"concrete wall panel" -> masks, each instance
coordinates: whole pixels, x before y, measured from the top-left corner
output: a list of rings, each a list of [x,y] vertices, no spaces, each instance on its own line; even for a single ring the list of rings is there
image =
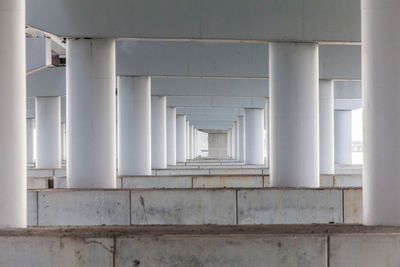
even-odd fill
[[[236,208],[235,204],[236,195],[234,190],[150,190],[139,190],[131,192],[131,223],[134,224],[235,224],[236,218]]]
[[[122,188],[139,188],[137,189],[146,188],[192,188],[192,176],[178,176],[172,177],[174,176],[158,177],[145,177],[133,176],[129,177],[122,177]]]
[[[344,189],[343,192],[343,202],[344,200],[343,211],[344,223],[349,224],[358,224],[362,223],[362,191],[359,189]]]
[[[274,236],[238,235],[232,236],[226,235],[210,236],[212,235],[192,236],[165,235],[156,238],[152,238],[147,236],[127,238],[125,237],[117,238],[116,266],[131,266],[131,264],[140,262],[140,266],[213,266],[217,267],[246,266],[289,266],[306,267],[313,266],[317,267],[326,265],[327,244],[325,236],[315,236],[311,237],[297,236]]]
[[[320,190],[304,190],[300,189],[294,190],[289,189],[255,190],[238,190],[238,224],[287,224],[310,223],[328,223],[332,222],[337,223],[342,223],[342,194],[341,190],[330,189]]]
[[[0,239],[0,266],[39,266],[43,267],[62,266],[84,266],[113,267],[113,251],[114,242],[113,238],[69,238],[45,236],[44,237],[36,236],[7,236],[2,236]]]
[[[392,267],[399,266],[400,258],[400,233],[392,234],[370,234],[362,233],[364,234],[343,235],[339,234],[330,236],[329,266],[334,267],[374,267],[379,266]]]
[[[30,226],[37,226],[38,212],[38,208],[37,210],[38,204],[37,200],[38,196],[38,192],[36,191],[28,191],[27,196],[27,225]]]
[[[263,187],[263,176],[242,176],[199,176],[193,177],[193,188],[246,188],[251,187],[249,188],[259,187],[257,188]]]
[[[39,225],[43,226],[50,225],[100,225],[104,224],[109,225],[126,225],[130,223],[129,214],[129,191],[85,190],[71,190],[65,191],[40,191],[38,194],[38,201]]]

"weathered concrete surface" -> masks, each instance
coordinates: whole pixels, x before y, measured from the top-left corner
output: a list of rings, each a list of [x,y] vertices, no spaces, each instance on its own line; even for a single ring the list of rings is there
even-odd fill
[[[247,176],[241,175],[243,176],[193,176],[193,188],[246,188],[263,187],[263,176]]]
[[[392,227],[352,225],[247,225],[229,226],[207,225],[156,226],[106,226],[60,227],[17,229],[0,229],[0,266],[136,266],[182,266],[311,266],[352,267],[399,266],[400,258],[400,227]],[[115,261],[112,260],[115,251]]]
[[[36,191],[28,191],[27,194],[27,225],[30,226],[37,226],[38,214],[38,208],[37,210],[38,204],[37,200],[38,196],[38,192]]]
[[[319,223],[361,223],[362,195],[360,188],[349,188],[341,189],[327,188],[321,189],[261,188],[249,189],[221,188],[205,189],[168,189],[100,190],[28,190],[28,225],[48,226],[67,225],[103,225],[156,224],[226,224],[230,225],[239,224],[296,224]]]
[[[117,238],[116,246],[117,250],[116,257],[116,266],[135,266],[134,263],[140,263],[136,266],[185,266],[189,267],[208,266],[222,267],[241,266],[296,266],[300,267],[319,266],[326,266],[326,261],[327,247],[326,236],[279,236],[235,235],[215,235],[187,236],[166,235],[155,238],[146,236],[128,237],[123,237]]]
[[[334,181],[333,175],[320,175],[320,187],[332,187],[334,186],[333,179]]]
[[[360,174],[350,174],[348,175],[335,175],[334,178],[334,182],[333,186],[336,187],[362,187],[362,175]]]
[[[392,234],[368,234],[364,233],[362,234],[349,234],[345,235],[343,234],[331,235],[330,240],[330,248],[329,257],[330,267],[375,267],[380,266],[391,267],[395,267],[399,266],[400,260],[400,233]]]
[[[54,175],[54,170],[52,169],[27,169],[27,176],[30,177],[50,177]]]
[[[75,225],[126,225],[130,223],[129,214],[130,206],[129,195],[129,191],[123,190],[115,191],[117,190],[63,190],[51,191],[45,190],[38,192],[38,222],[40,226]]]
[[[246,169],[240,168],[242,169],[210,169],[210,174],[213,175],[262,175],[262,169],[258,169],[252,168]]]
[[[347,224],[361,223],[362,221],[362,191],[359,189],[346,189],[344,190],[343,191],[343,199],[344,203],[343,208],[344,223]]]
[[[168,169],[164,170],[157,170],[156,173],[157,176],[164,176],[168,175],[172,176],[179,175],[205,175],[209,174],[209,170],[207,169]]]
[[[108,266],[113,267],[114,240],[111,238],[71,238],[44,236],[32,236],[28,237],[24,236],[0,236],[0,266],[39,266],[43,267],[62,266]]]
[[[64,177],[55,176],[54,179],[54,187],[57,188],[61,189],[63,188],[67,188],[67,177],[64,176]]]
[[[53,177],[28,177],[27,180],[27,189],[47,189],[49,180],[53,180]]]
[[[59,177],[63,177],[67,176],[66,171],[66,169],[55,169],[54,172],[54,176]]]
[[[122,181],[122,188],[136,188],[140,189],[147,188],[192,188],[192,176],[169,176],[161,177],[159,176],[155,177],[153,176],[149,177],[143,176],[145,177],[135,176],[125,176],[121,177]]]
[[[226,190],[222,189],[216,190],[195,190],[139,190],[131,191],[131,223],[134,224],[222,224],[235,224],[236,220],[236,192],[233,190]]]
[[[342,223],[342,191],[334,189],[308,190],[294,189],[280,189],[264,190],[254,189],[252,190],[238,190],[237,194],[238,210],[238,224],[291,224],[324,223]]]
[[[265,175],[263,176],[264,182],[264,187],[270,187],[270,176],[269,175]]]

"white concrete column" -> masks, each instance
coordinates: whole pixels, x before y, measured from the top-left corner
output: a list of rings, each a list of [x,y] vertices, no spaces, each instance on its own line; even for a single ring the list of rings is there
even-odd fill
[[[334,174],[334,161],[335,163],[334,154],[335,149],[334,140],[334,97],[333,80],[319,80],[319,104],[320,120],[319,118],[320,126],[320,174]]]
[[[36,168],[61,168],[61,104],[60,97],[56,97],[37,97],[35,106],[36,130]]]
[[[167,110],[167,164],[170,165],[176,165],[176,113],[176,107],[168,107]]]
[[[400,8],[399,1],[389,1],[361,0],[362,35],[362,70],[363,92],[363,140],[364,148],[363,183],[363,223],[369,225],[400,225],[400,211],[399,207],[400,199],[400,181],[399,177],[400,169],[399,161],[400,157],[400,107],[399,103],[400,95],[400,55],[399,51],[400,45]]]
[[[151,175],[151,84],[149,77],[132,77],[122,76],[118,78],[118,171],[119,175]]]
[[[61,160],[64,161],[66,160],[66,125],[65,123],[61,123]]]
[[[167,167],[167,153],[166,118],[166,96],[151,96],[151,132],[152,140],[151,144],[152,152],[152,169],[162,169]]]
[[[199,131],[196,127],[195,132],[195,156],[196,158],[199,157]]]
[[[231,145],[232,147],[231,136],[232,138],[231,134],[231,130],[230,128],[227,132],[227,156],[230,157],[232,156],[231,149],[232,149]]]
[[[256,109],[246,108],[245,111],[246,120],[245,127],[245,138],[246,150],[245,160],[246,158],[245,164],[260,164],[260,165],[264,164],[264,139],[263,135],[264,129],[264,109]]]
[[[239,159],[241,162],[245,162],[245,117],[243,116],[239,116],[239,154]]]
[[[35,119],[33,118],[27,118],[27,162],[28,164],[32,164],[35,162],[34,147],[35,142],[34,141]]]
[[[66,69],[67,89],[66,93],[67,111],[67,171],[69,188],[116,188],[116,132],[115,87],[116,83],[115,66],[115,41],[111,39],[67,39],[67,65]]]
[[[176,161],[179,162],[185,162],[186,160],[186,116],[184,115],[177,115],[176,118]]]
[[[239,147],[238,142],[239,139],[238,134],[238,125],[237,121],[234,121],[233,126],[234,137],[233,141],[234,145],[234,158],[237,159],[238,159],[238,151]]]
[[[194,143],[193,136],[193,127],[194,129],[193,125],[190,125],[189,123],[189,136],[188,140],[189,148],[189,154],[188,158],[191,159],[193,159],[193,141]]]
[[[334,110],[334,144],[335,150],[334,155],[336,164],[344,164],[342,165],[352,164],[352,115],[351,110]]]
[[[193,131],[194,135],[194,151],[193,153],[195,159],[197,156],[197,130],[194,126],[194,133]]]
[[[26,227],[27,222],[26,203],[26,136],[26,85],[25,32],[25,0],[2,0],[0,3],[0,125],[0,138],[1,142],[0,149],[1,156],[0,167],[1,171],[0,188],[0,227]]]
[[[191,159],[190,148],[190,124],[188,120],[186,120],[186,129],[185,127],[186,131],[186,160]]]
[[[270,76],[269,80],[270,100],[270,168],[271,186],[312,187],[319,187],[319,91],[318,44],[312,43],[279,43],[271,42],[269,46],[269,64]]]
[[[264,115],[264,137],[265,146],[264,150],[265,158],[265,164],[266,168],[269,168],[270,164],[270,160],[269,141],[269,98],[266,98],[265,100]]]

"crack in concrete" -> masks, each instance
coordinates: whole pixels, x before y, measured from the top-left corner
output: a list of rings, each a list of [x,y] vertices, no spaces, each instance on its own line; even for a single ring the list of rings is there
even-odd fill
[[[147,225],[148,223],[146,211],[144,200],[143,196],[140,196],[140,202],[142,206],[144,212],[144,216],[146,223]]]

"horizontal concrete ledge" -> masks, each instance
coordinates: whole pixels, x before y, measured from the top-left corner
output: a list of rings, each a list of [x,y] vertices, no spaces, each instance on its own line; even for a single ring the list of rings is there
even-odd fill
[[[65,190],[28,190],[28,221],[30,226],[89,225],[111,225],[184,224],[211,224],[224,225],[247,224],[296,224],[319,223],[361,223],[361,189],[350,189],[320,188],[316,189],[282,188],[275,188],[241,189],[225,188],[227,189],[152,189],[130,190]]]
[[[400,227],[369,227],[358,225],[280,225],[258,226],[239,226],[191,225],[189,226],[140,226],[118,227],[62,227],[0,230],[0,262],[2,266],[133,266],[205,266],[264,266],[267,261],[269,266],[382,266],[396,266],[400,259],[398,244],[400,240]]]
[[[248,174],[226,174],[215,172],[216,174],[191,175],[187,174],[178,175],[150,176],[125,176],[117,177],[117,188],[138,189],[151,188],[250,188],[261,188],[270,186],[270,179],[269,175],[263,174],[256,172]],[[348,175],[320,175],[320,187],[362,187],[362,176],[357,174],[350,174]],[[49,176],[51,177],[38,177],[28,177],[28,189],[67,188],[67,177]]]

